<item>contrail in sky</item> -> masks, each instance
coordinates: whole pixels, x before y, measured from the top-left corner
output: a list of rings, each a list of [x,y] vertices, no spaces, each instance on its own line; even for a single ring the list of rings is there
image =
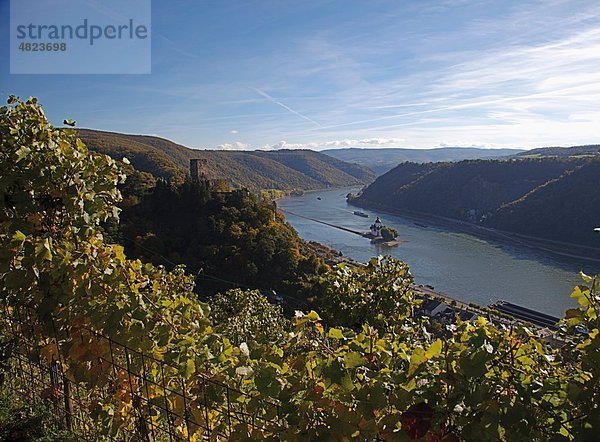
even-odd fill
[[[277,100],[265,92],[257,88],[251,87],[251,89],[268,100],[277,105],[298,116],[318,126],[319,127],[323,127],[319,123],[305,115],[301,113],[296,111],[283,103]]]

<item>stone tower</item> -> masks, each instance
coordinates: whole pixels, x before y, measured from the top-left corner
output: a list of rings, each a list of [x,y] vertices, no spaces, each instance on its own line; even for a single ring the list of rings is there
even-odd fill
[[[190,175],[193,182],[198,182],[201,180],[208,180],[208,169],[207,165],[208,161],[205,159],[190,159]]]

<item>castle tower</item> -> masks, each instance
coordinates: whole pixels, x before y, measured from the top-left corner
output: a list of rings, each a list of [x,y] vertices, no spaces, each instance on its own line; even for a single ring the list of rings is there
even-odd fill
[[[383,225],[379,217],[377,217],[375,223],[370,226],[370,231],[372,235],[377,236],[375,237],[381,236],[381,231],[383,227]]]
[[[190,175],[193,182],[198,182],[201,180],[207,180],[208,174],[208,169],[207,165],[208,161],[205,159],[190,159]]]
[[[201,182],[206,182],[211,190],[217,192],[231,192],[231,187],[229,181],[224,178],[209,178],[208,159],[190,159],[190,175],[192,182],[197,183]],[[214,170],[212,175],[214,176]]]

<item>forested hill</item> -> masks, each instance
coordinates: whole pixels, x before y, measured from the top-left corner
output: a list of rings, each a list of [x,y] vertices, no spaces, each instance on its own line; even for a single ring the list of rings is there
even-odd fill
[[[600,145],[582,145],[584,146],[562,147],[550,147],[534,149],[517,154],[517,157],[539,158],[544,157],[591,157],[600,156]]]
[[[455,163],[401,164],[369,185],[353,203],[360,206],[379,208],[383,210],[407,210],[462,220],[503,230],[560,241],[569,242],[600,248],[600,238],[593,231],[600,223],[600,160],[569,158],[544,158],[500,161],[496,160],[463,161]]]
[[[539,236],[554,239],[567,239],[571,242],[600,247],[600,237],[592,230],[600,226],[600,158],[589,162],[575,169],[566,172],[558,178],[536,188],[519,199],[499,208],[489,220],[488,225],[500,229],[535,236]]]
[[[423,149],[401,148],[354,148],[332,149],[321,151],[324,153],[340,160],[359,164],[369,168],[379,175],[384,174],[399,164],[407,161],[419,163],[460,161],[470,159],[491,159],[504,157],[518,154],[525,151],[517,149],[496,149],[474,148],[452,147],[444,147],[442,148]]]
[[[137,170],[150,173],[157,177],[166,178],[176,183],[183,182],[189,169],[189,159],[194,158],[204,158],[208,160],[208,167],[212,178],[225,178],[235,187],[245,187],[253,190],[262,189],[296,189],[311,190],[332,187],[343,187],[361,185],[371,182],[375,176],[368,168],[338,160],[321,153],[308,150],[252,151],[234,151],[200,150],[192,149],[158,137],[114,133],[80,129],[79,135],[90,149],[106,154],[118,160],[126,156]]]

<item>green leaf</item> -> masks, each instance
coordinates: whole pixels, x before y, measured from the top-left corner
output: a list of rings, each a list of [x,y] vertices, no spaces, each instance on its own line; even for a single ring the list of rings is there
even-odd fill
[[[582,271],[580,271],[580,275],[583,280],[587,283],[591,283],[593,280],[593,278]],[[600,231],[600,227],[599,229],[595,229],[596,231]]]
[[[112,334],[117,330],[121,328],[121,321],[125,311],[120,309],[114,309],[108,317],[105,322],[103,329],[105,333]]]
[[[368,361],[358,352],[352,351],[344,354],[344,363],[347,368],[355,368],[361,366],[366,366]]]
[[[37,244],[35,249],[36,255],[39,259],[50,261],[52,260],[52,255],[50,241],[48,238],[41,242]]]
[[[420,365],[424,363],[427,359],[426,353],[424,349],[420,347],[414,349],[410,359],[408,374],[409,377],[415,374],[418,369],[419,369]]]
[[[351,378],[349,374],[345,374],[342,379],[341,381],[341,385],[343,389],[347,391],[351,391],[354,389],[354,385]]]
[[[43,316],[47,315],[53,312],[56,307],[58,306],[58,302],[56,298],[48,296],[46,296],[38,306],[37,309],[38,313]]]
[[[346,370],[344,370],[338,361],[334,359],[327,364],[323,369],[322,374],[325,380],[330,383],[337,384],[341,384],[343,376],[346,374]]]
[[[316,322],[321,320],[320,316],[314,311],[309,311],[311,312],[306,315],[306,319],[307,319],[311,322]]]
[[[442,341],[440,339],[436,339],[431,345],[425,354],[426,359],[430,359],[440,355],[442,351],[443,345]]]
[[[26,235],[20,231],[16,231],[12,238],[14,241],[16,243],[20,245],[27,239]]]
[[[260,369],[255,375],[254,381],[257,388],[260,393],[264,395],[272,397],[276,395],[279,390],[279,383],[276,378],[277,372],[274,368],[270,367],[266,367]]]
[[[586,307],[589,306],[589,288],[585,286],[581,285],[577,285],[573,290],[570,296],[571,298],[575,298],[582,307]]]
[[[331,328],[328,333],[328,337],[335,339],[344,339],[344,336],[341,330],[336,328]]]
[[[190,358],[187,361],[185,371],[185,378],[188,379],[192,377],[195,374],[196,370],[194,359]]]
[[[28,156],[31,151],[31,149],[25,146],[23,146],[16,151],[17,157],[16,161],[17,163],[24,159],[24,158]]]
[[[483,375],[486,371],[486,363],[490,360],[492,356],[488,352],[484,350],[478,350],[470,357],[464,359],[462,366],[463,372],[469,377],[478,377]]]

